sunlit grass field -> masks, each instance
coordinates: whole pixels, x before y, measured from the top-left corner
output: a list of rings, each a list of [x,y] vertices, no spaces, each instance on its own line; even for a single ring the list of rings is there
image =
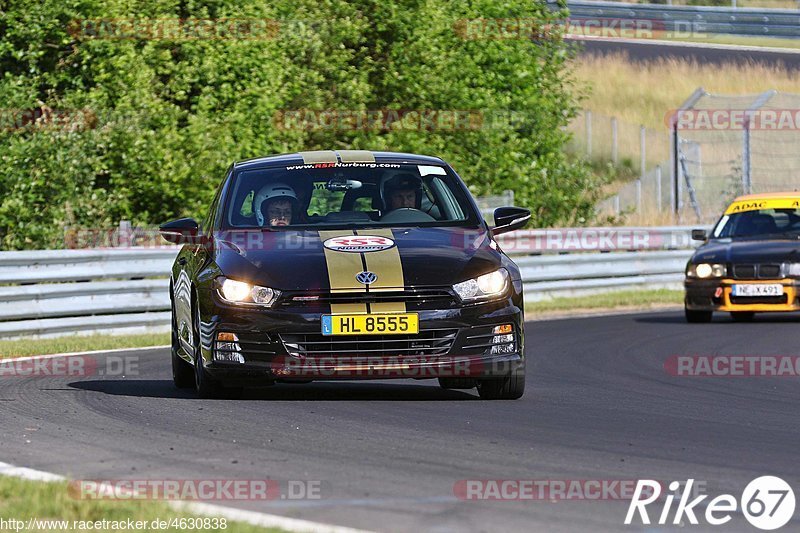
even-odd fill
[[[0,340],[0,358],[66,353],[85,351],[104,350],[122,348],[133,348],[168,345],[170,341],[170,333],[152,333],[148,334],[126,335],[100,335],[82,336],[74,335],[61,337],[40,339]]]
[[[575,76],[578,83],[585,87],[587,95],[581,106],[594,112],[616,117],[621,121],[632,124],[642,124],[649,128],[666,131],[665,116],[669,111],[678,108],[699,86],[711,93],[725,95],[739,95],[756,94],[772,89],[785,92],[800,93],[800,71],[788,72],[779,68],[760,64],[715,66],[711,65],[700,65],[691,61],[668,59],[646,63],[632,62],[623,55],[580,57],[576,63]]]

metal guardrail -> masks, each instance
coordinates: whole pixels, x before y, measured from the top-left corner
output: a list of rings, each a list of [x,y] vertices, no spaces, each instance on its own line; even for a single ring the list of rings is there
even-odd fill
[[[0,338],[55,336],[76,333],[141,333],[169,328],[169,311],[168,276],[177,248],[158,249],[84,250],[63,250],[0,252]]]
[[[634,252],[578,254],[524,257],[515,260],[520,269],[523,281],[526,301],[539,301],[557,297],[580,296],[620,290],[658,289],[681,289],[686,263],[692,253],[691,249],[655,252]]]
[[[615,2],[568,0],[571,21],[621,20],[636,21],[647,21],[653,23],[655,29],[672,32],[722,34],[728,34],[750,36],[766,36],[790,38],[800,38],[800,11],[787,9],[743,8],[699,6],[677,6],[650,4],[638,4]]]
[[[170,322],[168,286],[168,275],[178,248],[127,248],[123,249],[0,252],[0,338],[39,337],[94,333],[138,333],[167,330]],[[691,228],[668,227],[664,228],[581,228],[519,231],[503,238],[500,245],[510,253],[525,254],[514,258],[521,269],[527,300],[534,301],[559,296],[579,295],[623,289],[680,287],[685,263],[691,253],[688,236]]]

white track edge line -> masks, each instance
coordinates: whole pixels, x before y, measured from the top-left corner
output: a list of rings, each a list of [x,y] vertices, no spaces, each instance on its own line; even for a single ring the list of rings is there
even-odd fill
[[[179,511],[188,511],[195,514],[207,516],[221,516],[234,521],[245,522],[255,526],[279,528],[293,532],[338,533],[370,533],[364,530],[287,517],[254,511],[244,510],[213,504],[195,502],[173,501],[166,502],[172,508]],[[67,481],[67,478],[61,475],[0,462],[0,475],[35,481],[48,482],[58,482]],[[109,491],[113,492],[113,487],[109,487]],[[106,485],[101,483],[100,487]]]

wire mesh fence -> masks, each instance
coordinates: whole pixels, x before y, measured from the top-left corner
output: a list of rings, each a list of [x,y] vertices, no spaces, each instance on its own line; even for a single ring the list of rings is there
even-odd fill
[[[800,95],[781,93],[770,91],[755,95],[724,96],[711,94],[699,89],[687,103],[674,113],[673,132],[677,165],[678,196],[677,213],[683,222],[714,222],[727,203],[737,196],[743,194],[797,190],[800,174]]]
[[[638,179],[614,186],[612,195],[597,204],[596,211],[599,219],[636,215],[636,222],[671,223],[673,216],[674,193],[670,179],[671,146],[670,136],[666,129],[662,131],[621,121],[614,117],[586,110],[577,116],[570,126],[570,130],[573,134],[571,149],[594,161],[607,161],[619,168],[626,168],[631,173],[638,175]]]
[[[798,190],[800,182],[800,95],[770,91],[753,95],[716,95],[698,88],[678,110],[664,111],[667,127],[662,131],[625,123],[611,117],[586,110],[569,126],[573,134],[572,149],[594,161],[607,161],[619,168],[627,168],[639,178],[615,185],[608,198],[598,203],[596,211],[599,218],[612,217],[639,224],[709,224],[714,222],[727,204],[741,194]]]

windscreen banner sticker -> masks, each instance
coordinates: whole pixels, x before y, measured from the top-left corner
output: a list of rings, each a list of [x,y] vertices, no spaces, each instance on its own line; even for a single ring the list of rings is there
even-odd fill
[[[418,168],[421,176],[432,175],[446,175],[446,171],[443,167],[435,166],[431,166],[419,165]]]
[[[796,198],[765,198],[763,199],[745,200],[732,203],[725,212],[726,215],[749,211],[754,211],[766,209],[800,209],[800,199]]]
[[[350,162],[341,163],[327,162],[319,163],[286,166],[286,170],[305,170],[318,169],[341,168],[367,168],[371,169],[378,168],[388,168],[397,169],[401,168],[401,164],[383,163],[372,163]]]
[[[363,253],[376,252],[389,249],[395,246],[394,240],[388,237],[373,235],[350,235],[348,236],[340,236],[327,239],[323,242],[323,246],[328,249],[339,252],[358,253]]]

